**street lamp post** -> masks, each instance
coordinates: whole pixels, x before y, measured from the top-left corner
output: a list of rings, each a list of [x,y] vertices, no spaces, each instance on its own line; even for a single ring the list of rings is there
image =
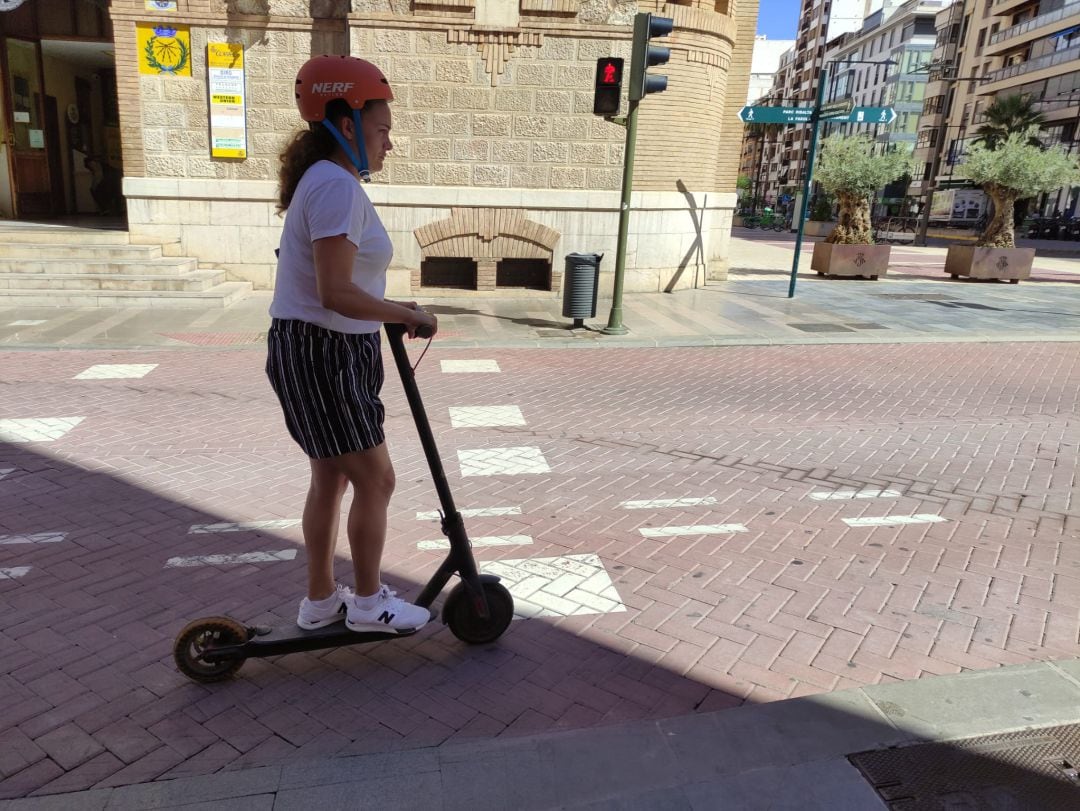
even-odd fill
[[[942,138],[935,146],[929,176],[925,181],[924,204],[913,241],[914,246],[925,246],[926,242],[933,194],[936,184],[936,179],[940,170],[941,158],[946,139]],[[984,81],[986,77],[978,76],[956,77],[947,77],[943,76],[935,81],[949,82],[972,81]],[[936,68],[943,69],[949,65],[935,64]],[[943,111],[943,117],[948,117],[948,111]]]

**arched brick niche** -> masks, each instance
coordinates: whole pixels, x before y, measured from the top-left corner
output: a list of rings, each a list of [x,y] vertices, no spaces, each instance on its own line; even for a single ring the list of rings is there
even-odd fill
[[[560,232],[527,218],[523,210],[499,208],[452,208],[450,217],[419,227],[413,232],[421,250],[421,268],[412,271],[412,289],[417,292],[423,287],[449,287],[490,291],[500,288],[517,288],[559,290],[562,275],[553,272],[552,259],[554,249],[560,237]]]

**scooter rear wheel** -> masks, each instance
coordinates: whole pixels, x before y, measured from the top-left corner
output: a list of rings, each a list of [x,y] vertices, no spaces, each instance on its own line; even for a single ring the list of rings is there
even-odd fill
[[[483,587],[489,610],[487,619],[480,617],[477,607],[466,585],[462,582],[455,586],[448,595],[444,608],[444,618],[452,633],[460,640],[469,644],[484,644],[492,642],[499,638],[506,630],[513,618],[514,605],[511,593],[499,582],[484,582]]]
[[[193,680],[202,683],[210,683],[227,679],[236,673],[245,662],[246,656],[206,662],[202,656],[209,647],[245,644],[249,638],[248,629],[232,618],[216,616],[194,620],[182,629],[175,641],[173,651],[175,663],[182,673]]]

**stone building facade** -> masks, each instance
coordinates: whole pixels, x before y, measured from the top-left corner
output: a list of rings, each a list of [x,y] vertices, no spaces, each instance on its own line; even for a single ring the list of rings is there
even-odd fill
[[[742,127],[736,115],[746,93],[757,13],[755,0],[360,0],[177,0],[175,10],[149,11],[145,0],[112,0],[109,10],[114,34],[128,227],[134,240],[180,239],[182,253],[227,268],[234,278],[273,287],[274,257],[282,222],[275,210],[277,155],[301,122],[294,106],[293,83],[298,68],[311,54],[346,53],[372,60],[384,70],[395,89],[393,147],[384,170],[366,187],[395,243],[388,295],[415,295],[443,290],[558,290],[566,252],[606,253],[601,283],[609,288],[615,253],[623,157],[624,129],[591,114],[595,59],[612,54],[629,58],[633,14],[649,10],[675,19],[675,32],[663,42],[671,47],[668,91],[648,97],[641,105],[625,289],[649,292],[687,287],[724,276]],[[207,42],[242,43],[244,50],[247,156],[243,159],[210,158]],[[140,75],[136,26],[148,22],[190,27],[191,75]]]

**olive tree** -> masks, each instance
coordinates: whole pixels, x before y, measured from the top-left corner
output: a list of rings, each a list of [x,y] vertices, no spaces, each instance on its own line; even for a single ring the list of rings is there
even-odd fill
[[[839,244],[873,244],[870,205],[870,198],[876,191],[891,182],[912,172],[913,162],[909,153],[897,150],[874,154],[875,141],[864,135],[851,136],[835,135],[824,139],[814,178],[827,192],[835,197],[839,207],[838,224],[824,241]]]
[[[1015,248],[1013,209],[1016,201],[1080,182],[1080,159],[1069,155],[1057,145],[1048,149],[1031,143],[1031,130],[1011,134],[991,148],[985,143],[973,144],[967,151],[957,173],[982,187],[992,201],[993,214],[976,244],[984,247]]]

